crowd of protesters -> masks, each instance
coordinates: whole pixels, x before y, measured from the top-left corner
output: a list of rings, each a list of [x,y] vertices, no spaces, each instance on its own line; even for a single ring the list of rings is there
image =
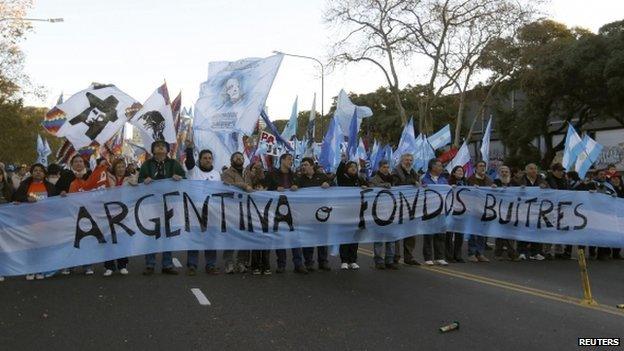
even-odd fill
[[[200,150],[196,160],[192,142],[188,141],[184,166],[168,156],[170,152],[169,145],[163,141],[155,141],[151,148],[152,157],[138,168],[118,157],[110,161],[100,158],[92,171],[80,155],[73,156],[65,169],[55,164],[45,166],[39,163],[16,166],[0,163],[0,205],[32,203],[54,196],[64,196],[68,193],[113,187],[134,186],[140,183],[147,184],[160,179],[183,179],[220,181],[248,192],[260,190],[281,191],[310,187],[329,188],[333,186],[356,187],[379,187],[388,188],[400,185],[410,185],[424,187],[435,184],[448,184],[453,186],[504,187],[534,187],[602,193],[616,197],[624,197],[624,184],[614,165],[596,171],[585,179],[581,180],[576,172],[566,172],[560,163],[553,164],[548,172],[540,173],[537,166],[530,162],[522,171],[500,164],[494,177],[486,172],[486,164],[482,161],[476,162],[474,174],[467,178],[464,167],[456,166],[448,174],[438,159],[429,160],[425,173],[415,172],[413,155],[404,154],[395,168],[391,169],[387,160],[379,161],[378,170],[370,177],[366,177],[356,162],[343,160],[335,174],[328,174],[311,158],[302,158],[299,167],[295,170],[292,154],[283,154],[279,159],[279,166],[268,170],[260,160],[253,160],[246,168],[244,155],[238,152],[231,155],[229,167],[219,170],[213,168],[213,153],[209,150]],[[415,259],[416,237],[412,236],[396,242],[374,242],[374,268],[381,270],[397,270],[403,253],[403,263],[407,265],[442,265],[470,262],[476,263],[489,262],[484,251],[492,249],[486,237],[474,234],[449,232],[423,235],[422,254],[425,262],[421,263]],[[496,238],[493,244],[493,259],[503,261],[571,259],[573,254],[572,245],[555,245]],[[277,274],[285,273],[287,264],[287,251],[290,251],[295,273],[306,274],[316,270],[330,271],[327,246],[275,250]],[[226,250],[222,252],[223,270],[226,274],[250,272],[255,275],[271,275],[271,250]],[[357,262],[358,243],[342,244],[339,250],[342,270],[356,270],[360,268]],[[89,275],[95,274],[92,264],[81,267],[69,267],[56,272],[36,272],[26,275],[26,280],[43,279],[57,274],[68,275],[74,270]],[[589,247],[589,259],[622,259],[619,248]],[[122,275],[128,275],[128,257],[104,263],[104,276],[109,277],[117,270]],[[204,250],[205,273],[218,275],[221,271],[217,265],[217,251]],[[175,275],[180,272],[173,266],[172,252],[161,252],[161,273]],[[199,251],[187,251],[186,275],[196,275],[199,264]],[[156,265],[156,254],[147,254],[145,258],[144,275],[153,275]],[[467,243],[467,255],[464,259],[465,234],[469,236]]]

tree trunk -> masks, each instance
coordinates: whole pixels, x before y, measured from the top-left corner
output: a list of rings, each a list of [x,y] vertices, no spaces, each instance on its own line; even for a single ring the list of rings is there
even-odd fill
[[[407,123],[407,117],[406,112],[403,106],[402,105],[400,94],[398,87],[394,86],[391,86],[391,92],[394,98],[396,107],[399,113],[400,119],[401,117],[401,123],[404,127]]]
[[[465,103],[465,91],[460,92],[460,99],[457,116],[456,122],[455,133],[454,141],[453,145],[458,148],[460,145],[461,129],[463,120]]]

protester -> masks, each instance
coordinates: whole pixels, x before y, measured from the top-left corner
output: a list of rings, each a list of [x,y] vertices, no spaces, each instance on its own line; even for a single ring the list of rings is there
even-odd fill
[[[619,198],[624,198],[624,185],[621,176],[616,172],[610,175],[609,181],[615,191],[615,196]],[[621,248],[611,248],[612,258],[615,259],[624,259],[624,256],[621,255]]]
[[[489,260],[484,254],[486,243],[486,237],[477,234],[471,233],[470,237],[468,241],[468,261],[475,263],[478,262],[489,262]],[[486,163],[483,161],[478,161],[475,166],[475,172],[467,181],[469,186],[486,187],[495,186],[491,178],[486,175]]]
[[[60,175],[59,179],[55,185],[57,190],[59,194],[63,196],[68,193],[71,183],[77,178],[79,178],[86,181],[91,174],[91,170],[88,169],[85,160],[78,154],[73,156],[70,160],[70,169],[63,170]]]
[[[58,182],[62,169],[58,164],[53,163],[48,166],[47,173],[47,180],[54,185]]]
[[[561,163],[554,163],[551,167],[551,171],[546,178],[546,182],[549,188],[559,190],[569,190],[570,186],[565,174],[565,169]],[[547,259],[551,259],[555,258],[562,259],[570,259],[572,254],[572,245],[568,245],[564,246],[560,244],[548,244],[543,246]]]
[[[537,166],[533,163],[528,163],[525,168],[525,174],[518,180],[518,184],[523,187],[534,187],[547,188],[548,185],[538,172]],[[545,259],[545,258],[542,252],[544,246],[540,243],[522,241],[518,241],[517,248],[520,260],[526,260],[528,255],[530,260],[536,260],[540,261]]]
[[[604,194],[611,196],[617,196],[617,192],[613,186],[608,180],[607,175],[607,169],[599,169],[596,173],[596,177],[592,181],[596,192]],[[612,252],[611,248],[603,247],[598,247],[596,253],[596,248],[590,246],[590,257],[596,256],[598,260],[606,260],[611,258]]]
[[[449,264],[445,259],[445,233],[440,233],[438,234],[427,234],[423,236],[423,256],[425,261],[425,265],[431,266],[435,264],[446,266]],[[422,186],[437,184],[448,184],[447,179],[442,174],[444,169],[441,162],[437,159],[431,159],[428,163],[427,172],[422,179]]]
[[[384,269],[398,270],[400,268],[394,258],[396,245],[395,242],[374,242],[374,256],[375,268],[383,270]],[[373,187],[382,187],[388,189],[393,186],[394,178],[390,171],[390,167],[388,161],[382,159],[379,163],[379,169],[371,180],[370,185]],[[382,250],[385,244],[385,256],[382,258]]]
[[[366,180],[358,175],[358,166],[356,162],[350,161],[345,163],[344,161],[339,164],[336,172],[337,178],[337,184],[338,186],[366,188],[368,185]],[[348,269],[358,269],[360,268],[357,262],[358,243],[352,243],[348,244],[341,244],[340,247],[341,269],[345,270]]]
[[[28,167],[26,164],[22,164],[12,176],[11,181],[12,179],[12,184],[14,189],[17,189],[24,180],[30,176],[28,172]]]
[[[30,168],[30,176],[21,182],[14,195],[14,202],[19,203],[33,203],[44,200],[49,197],[59,195],[54,185],[49,182],[45,179],[46,175],[46,170],[45,166],[39,163],[35,163]],[[26,275],[26,280],[31,280],[35,279],[40,280],[45,278],[44,273],[32,273]]]
[[[244,175],[245,182],[252,187],[254,191],[264,191],[268,189],[268,180],[262,162],[258,159],[250,164]],[[251,268],[253,276],[261,274],[267,275],[271,275],[270,260],[270,250],[251,250]]]
[[[293,158],[292,154],[282,154],[279,159],[280,164],[279,168],[274,170],[268,174],[267,178],[268,186],[268,190],[281,192],[287,190],[297,191],[298,187],[295,183],[295,175],[292,170]],[[302,248],[292,248],[291,250],[294,269],[294,273],[307,274],[308,272],[303,263],[303,259]],[[276,249],[277,265],[276,273],[280,274],[285,272],[287,258],[285,249]]]
[[[515,246],[515,241],[510,239],[496,238],[495,241],[494,258],[499,261],[503,261],[503,252],[505,249],[508,257],[511,261],[519,261],[518,255]],[[518,183],[512,179],[511,175],[511,171],[509,167],[504,165],[501,165],[498,170],[498,178],[494,180],[494,184],[498,187],[513,187],[518,186]],[[500,215],[502,216],[502,212]]]
[[[253,188],[245,182],[243,172],[244,157],[242,153],[236,152],[231,155],[230,161],[231,165],[229,168],[222,172],[221,179],[225,184],[235,186],[245,191],[249,192],[253,191]],[[223,259],[225,263],[225,274],[232,274],[236,272],[242,273],[246,272],[248,265],[249,267],[250,253],[248,250],[239,250],[237,254],[237,263],[235,268],[234,261],[234,250],[224,250],[223,255]]]
[[[393,183],[395,185],[411,185],[420,186],[419,177],[416,171],[412,168],[413,162],[413,155],[406,153],[400,156],[400,163],[394,170],[392,174],[394,178]],[[408,265],[420,265],[414,258],[413,253],[415,248],[416,240],[416,236],[411,236],[403,239],[403,245],[404,263]],[[400,245],[398,240],[396,243],[395,251],[394,262],[398,263],[400,259]]]
[[[170,147],[168,143],[162,140],[157,140],[152,143],[151,148],[152,157],[143,163],[139,171],[138,182],[148,185],[155,180],[167,179],[171,178],[175,181],[181,180],[185,175],[183,168],[177,161],[167,157],[170,151]],[[162,252],[162,267],[161,272],[164,274],[177,275],[178,271],[173,267],[172,254],[170,251]],[[153,275],[156,261],[156,253],[145,255],[146,266],[142,275]]]
[[[6,173],[3,168],[0,171],[0,205],[9,203],[12,201],[13,197],[13,188],[11,182],[8,178]]]
[[[112,166],[110,168],[111,172],[107,174],[107,187],[111,188],[130,185],[137,185],[137,176],[126,176],[126,172],[127,170],[125,161],[122,159],[117,159],[112,162]],[[103,275],[105,277],[111,276],[118,268],[121,275],[126,275],[129,273],[127,266],[129,261],[127,257],[123,257],[116,260],[112,260],[104,262],[105,271]]]
[[[299,188],[314,187],[319,187],[326,189],[330,187],[329,180],[325,174],[316,172],[313,159],[309,157],[304,157],[301,162],[302,175],[295,179],[295,183]],[[328,251],[327,246],[317,246],[318,264],[318,269],[324,271],[331,271],[328,260]],[[314,247],[305,247],[301,250],[303,251],[304,263],[308,271],[314,271]]]
[[[186,178],[190,180],[219,181],[221,177],[218,170],[213,167],[213,154],[211,150],[206,149],[199,151],[198,161],[197,165],[194,158],[194,145],[191,139],[186,141],[185,160]],[[217,256],[217,250],[204,250],[205,266],[205,273],[213,275],[219,274],[219,270],[216,266]],[[187,269],[186,274],[190,276],[195,276],[198,265],[198,250],[191,250],[187,252]]]
[[[458,263],[465,263],[465,261],[462,257],[462,250],[464,239],[463,233],[453,232],[447,232],[445,240],[446,260]],[[455,186],[466,186],[467,183],[463,166],[455,166],[452,170],[448,180],[448,184]]]

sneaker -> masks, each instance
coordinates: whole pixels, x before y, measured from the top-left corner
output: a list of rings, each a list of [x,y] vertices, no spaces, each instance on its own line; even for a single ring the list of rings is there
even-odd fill
[[[349,263],[349,268],[353,270],[356,270],[360,268],[360,266],[356,263],[351,263],[350,265]]]
[[[306,267],[302,266],[298,266],[294,268],[294,272],[296,273],[303,274],[308,274],[310,272]]]
[[[374,268],[380,270],[384,270],[386,269],[386,265],[383,263],[376,263],[374,267],[376,267]]]
[[[61,273],[63,275],[70,275],[71,272],[70,269],[66,268],[62,270]]]
[[[407,265],[417,266],[421,264],[420,263],[413,259],[409,260],[403,262]],[[397,262],[396,262],[394,263],[399,263]]]
[[[389,263],[391,264],[385,264],[385,268],[391,270],[399,270],[399,268],[398,264],[394,263]]]
[[[479,262],[478,258],[474,255],[470,255],[469,257],[468,255],[468,261],[474,263],[475,263]]]
[[[206,273],[212,275],[216,275],[220,274],[220,272],[218,268],[211,266],[207,267],[206,266],[205,271]]]
[[[107,268],[103,274],[104,277],[107,277],[112,276],[113,272],[112,270],[108,269]]]
[[[234,274],[235,270],[234,264],[230,262],[228,262],[225,267],[225,274]]]
[[[523,261],[527,259],[526,255],[524,254],[519,254],[518,256],[518,260]]]
[[[126,268],[121,268],[120,270],[120,274],[123,275],[128,275],[129,273],[128,269]]]
[[[324,271],[331,271],[331,268],[328,263],[324,262],[326,263],[320,263],[319,266],[319,270]]]
[[[260,275],[262,273],[260,269],[253,269],[252,271],[252,275]]]
[[[41,273],[39,273],[35,275],[35,279],[38,280],[43,280],[45,278],[43,274]]]
[[[161,272],[162,274],[171,275],[178,275],[179,273],[175,268],[171,267],[166,267],[168,268],[162,268]]]
[[[25,279],[29,281],[31,281],[35,279],[35,275],[33,274],[29,274],[25,276]]]
[[[486,257],[484,255],[481,255],[477,256],[478,263],[479,262],[490,262],[490,260]]]
[[[349,268],[349,264],[347,263],[342,263],[340,267],[341,270],[348,270]]]
[[[247,267],[242,263],[237,263],[236,266],[235,271],[238,273],[245,273],[247,271]]]
[[[529,258],[532,260],[534,260],[541,261],[545,259],[545,257],[538,253],[538,254],[530,256]]]
[[[94,274],[94,270],[90,268],[89,268],[85,270],[85,275],[92,275]]]
[[[434,264],[435,263],[431,260],[427,260],[423,263],[427,266],[433,266]]]
[[[276,271],[274,271],[278,274],[282,274],[285,273],[285,267],[277,267]]]
[[[436,259],[435,264],[443,266],[448,266],[449,264],[446,260],[442,259],[438,260],[437,261]]]
[[[152,267],[145,267],[144,271],[142,273],[143,275],[148,276],[152,275],[154,272],[154,268]]]
[[[263,275],[271,275],[272,273],[270,269],[267,269],[263,271]]]
[[[186,275],[189,276],[195,276],[196,274],[196,267],[190,266],[191,267],[187,267],[186,271]]]

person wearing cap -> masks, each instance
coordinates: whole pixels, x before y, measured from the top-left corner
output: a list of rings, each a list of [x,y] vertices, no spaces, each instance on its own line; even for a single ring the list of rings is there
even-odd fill
[[[198,162],[195,161],[194,152],[194,145],[191,139],[185,141],[186,147],[186,157],[184,162],[186,169],[187,179],[193,180],[212,181],[220,181],[220,175],[219,171],[213,167],[213,154],[211,150],[206,149],[199,151]],[[217,254],[216,250],[204,250],[205,264],[205,271],[209,274],[218,274],[219,270],[216,268]],[[198,250],[191,250],[187,252],[187,269],[186,274],[190,276],[196,275],[197,265],[198,267],[199,254]]]
[[[240,152],[234,152],[230,158],[230,167],[221,173],[221,179],[225,184],[237,187],[247,192],[253,192],[253,187],[247,183],[245,181],[243,173],[244,167],[244,155]],[[244,273],[249,265],[250,257],[250,250],[240,250],[237,254],[237,264],[235,269],[234,262],[234,250],[223,250],[223,259],[225,263],[225,274],[233,274],[235,270],[241,273]]]
[[[35,163],[30,168],[30,176],[27,178],[20,184],[13,197],[15,204],[24,203],[33,203],[44,200],[49,197],[58,195],[58,193],[54,185],[53,185],[45,179],[47,172],[45,166],[39,163]],[[26,275],[26,280],[31,280],[35,279],[40,280],[45,278],[44,273],[31,273]]]
[[[152,157],[144,162],[141,166],[138,178],[138,182],[148,185],[154,180],[171,179],[178,181],[185,177],[185,172],[181,165],[175,160],[168,157],[170,150],[169,144],[163,140],[155,140],[151,146],[151,151]],[[161,272],[164,274],[177,275],[177,271],[173,266],[172,253],[171,251],[162,252],[162,268]],[[153,275],[156,261],[156,253],[145,255],[146,266],[142,275]]]

